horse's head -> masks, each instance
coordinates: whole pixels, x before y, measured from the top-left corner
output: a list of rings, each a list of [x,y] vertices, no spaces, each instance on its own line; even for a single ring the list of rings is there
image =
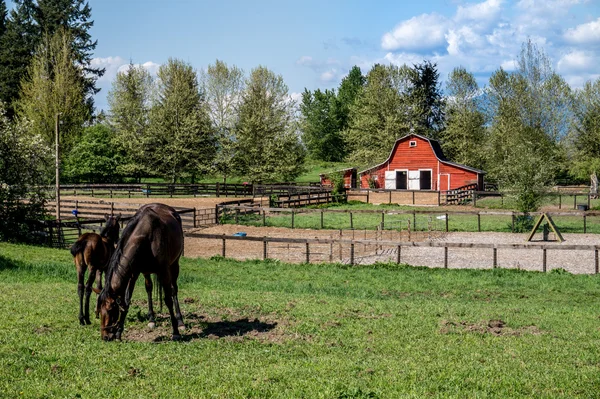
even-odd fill
[[[119,227],[120,229],[119,222],[122,214],[115,216],[106,214],[105,217],[106,223],[104,227],[100,233],[101,236],[106,238],[113,243],[117,242],[119,238]]]
[[[115,339],[120,339],[121,332],[119,328],[121,324],[121,319],[126,313],[124,300],[117,296],[112,295],[106,291],[99,296],[97,301],[96,314],[100,314],[100,324],[101,338],[106,341],[111,341]]]

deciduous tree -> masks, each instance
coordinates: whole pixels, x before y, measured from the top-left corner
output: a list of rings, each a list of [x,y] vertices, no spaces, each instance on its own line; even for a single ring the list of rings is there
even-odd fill
[[[202,73],[202,86],[206,96],[210,118],[216,134],[217,150],[215,158],[213,162],[215,171],[223,176],[223,181],[226,182],[227,176],[232,173],[232,163],[235,153],[235,127],[238,117],[238,110],[244,85],[244,71],[234,65],[229,67],[224,61],[216,60],[214,64],[208,66],[207,70]]]
[[[300,126],[302,133],[302,139],[311,158],[316,160],[340,162],[345,158],[345,143],[342,133],[339,108],[339,104],[335,92],[331,90],[322,91],[318,89],[312,92],[305,89],[300,106],[301,115],[300,118]]]
[[[167,63],[161,66],[158,71],[157,78],[156,100],[150,112],[149,147],[149,155],[155,171],[175,182],[180,178],[188,176],[192,178],[210,169],[215,153],[215,142],[204,94],[201,93],[196,73],[190,64],[177,59],[169,59]]]
[[[239,174],[253,182],[288,181],[292,180],[301,173],[304,156],[304,151],[300,143],[298,135],[293,122],[293,105],[288,98],[288,89],[281,76],[276,74],[264,67],[260,66],[252,70],[247,80],[245,89],[242,95],[236,132],[237,139],[236,144],[235,163]]]

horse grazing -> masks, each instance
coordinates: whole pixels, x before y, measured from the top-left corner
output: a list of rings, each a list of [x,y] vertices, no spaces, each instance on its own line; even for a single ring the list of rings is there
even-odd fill
[[[175,210],[167,205],[155,203],[141,206],[122,233],[122,237],[110,261],[106,275],[104,288],[98,298],[97,307],[101,320],[101,336],[103,340],[120,340],[136,281],[140,274],[145,275],[147,282],[150,274],[156,274],[164,292],[164,301],[169,310],[173,332],[173,340],[181,339],[178,329],[185,330],[177,296],[178,292],[177,281],[179,273],[179,259],[183,251],[184,240],[181,219]]]
[[[81,325],[91,324],[89,317],[89,301],[92,289],[94,278],[99,291],[102,287],[101,277],[114,251],[114,249],[119,237],[119,222],[121,215],[115,216],[105,215],[106,224],[99,234],[93,233],[86,233],[80,236],[76,242],[71,246],[70,251],[74,259],[77,271],[78,277],[79,313],[79,320]],[[87,282],[84,283],[86,268],[89,272]],[[84,288],[85,290],[85,312],[83,300]]]

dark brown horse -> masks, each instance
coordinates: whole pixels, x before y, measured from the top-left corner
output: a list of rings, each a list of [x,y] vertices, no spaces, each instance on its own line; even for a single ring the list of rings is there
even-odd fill
[[[173,340],[180,339],[178,328],[185,330],[177,296],[178,292],[177,281],[179,273],[179,259],[183,251],[184,238],[180,217],[173,208],[163,204],[149,204],[141,207],[123,230],[122,237],[110,261],[106,275],[104,288],[98,298],[97,310],[101,318],[101,335],[104,340],[120,339],[124,328],[124,324],[137,278],[142,274],[146,277],[156,273],[165,295],[164,301],[169,310],[173,331]]]
[[[81,325],[91,324],[89,317],[89,301],[92,289],[94,278],[99,291],[103,288],[101,280],[102,272],[105,271],[119,237],[119,225],[120,215],[114,216],[105,215],[106,224],[99,234],[93,233],[86,233],[80,236],[77,241],[73,244],[70,250],[74,258],[77,271],[78,279],[79,311],[79,320]],[[89,272],[87,280],[84,285],[86,268]],[[83,299],[84,290],[85,288],[85,311]]]

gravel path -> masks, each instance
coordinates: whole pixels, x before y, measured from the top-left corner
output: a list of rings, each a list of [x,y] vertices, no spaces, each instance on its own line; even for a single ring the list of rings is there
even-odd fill
[[[239,232],[245,232],[249,236],[265,237],[318,238],[340,238],[338,230],[320,230],[254,227],[235,225],[223,225],[197,230],[201,233],[230,235]],[[572,273],[581,274],[589,274],[594,273],[595,264],[594,251],[557,251],[547,250],[547,270],[562,268]],[[412,237],[413,240],[424,241],[430,239],[437,241],[466,243],[515,244],[525,243],[526,234],[498,233],[483,232],[479,233],[454,232],[427,238],[426,233],[419,237]],[[493,249],[448,248],[448,268],[493,268]],[[542,271],[542,250],[509,249],[497,249],[498,267]],[[402,247],[401,262],[417,266],[443,267],[444,259],[444,248],[435,248]],[[362,264],[370,264],[380,261],[397,261],[397,248],[355,245],[355,262]],[[334,261],[349,262],[349,248],[326,244],[310,244],[310,262],[323,262]],[[222,241],[193,238],[186,238],[185,247],[185,257],[209,257],[222,254]],[[304,262],[306,258],[305,244],[290,244],[270,243],[268,250],[268,257],[288,262]],[[226,241],[226,256],[237,259],[261,259],[263,255],[262,242]],[[600,245],[600,235],[588,234],[564,234],[565,244]],[[355,239],[374,239],[375,231],[360,232],[354,232]],[[385,241],[390,239],[406,241],[406,237],[386,237]],[[351,239],[352,232],[344,231],[343,239]]]

